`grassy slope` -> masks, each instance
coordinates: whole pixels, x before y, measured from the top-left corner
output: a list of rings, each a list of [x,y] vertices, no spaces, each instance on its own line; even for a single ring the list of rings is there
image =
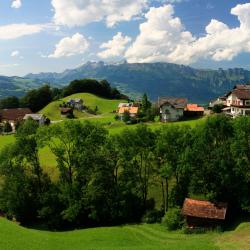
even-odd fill
[[[250,223],[245,223],[239,226],[235,231],[223,233],[212,233],[197,235],[185,235],[180,232],[167,232],[164,228],[157,224],[153,225],[128,225],[120,227],[98,228],[93,229],[77,230],[63,233],[41,231],[23,228],[18,225],[4,219],[0,219],[0,249],[7,250],[59,250],[67,250],[71,249],[78,250],[83,250],[92,249],[90,250],[103,249],[115,250],[124,249],[134,249],[138,250],[146,249],[159,250],[163,249],[170,250],[236,250],[250,250]]]
[[[43,109],[38,113],[40,113],[45,115],[52,120],[56,121],[57,120],[63,120],[60,114],[59,107],[59,105],[65,102],[69,99],[80,98],[84,100],[85,105],[90,107],[91,109],[95,109],[96,105],[98,107],[98,111],[99,115],[95,116],[85,113],[74,111],[74,113],[77,118],[92,119],[96,119],[100,118],[102,120],[106,118],[113,120],[114,115],[112,111],[116,110],[118,105],[120,102],[124,102],[124,100],[112,100],[101,98],[91,94],[87,93],[78,93],[80,94],[75,94],[67,97],[63,99],[53,102],[48,105]]]

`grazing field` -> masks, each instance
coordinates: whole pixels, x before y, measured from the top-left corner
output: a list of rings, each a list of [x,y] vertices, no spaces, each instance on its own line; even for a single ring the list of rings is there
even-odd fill
[[[235,231],[223,233],[212,233],[193,235],[186,235],[181,232],[167,232],[162,226],[157,224],[151,225],[129,225],[118,227],[99,228],[78,230],[66,232],[50,232],[24,228],[14,223],[2,218],[0,220],[0,249],[7,250],[68,250],[72,249],[77,250],[95,250],[99,249],[116,250],[122,249],[147,250],[151,249],[154,250],[218,250],[250,250],[250,223],[241,224]]]
[[[103,120],[114,121],[114,116],[116,115],[112,112],[117,110],[117,107],[120,102],[127,102],[124,100],[114,100],[106,99],[87,93],[79,93],[64,98],[60,100],[52,102],[39,112],[40,113],[46,115],[49,119],[53,121],[63,120],[66,118],[62,118],[60,114],[60,109],[59,105],[64,103],[65,102],[69,99],[73,99],[78,98],[82,99],[84,101],[84,105],[90,107],[93,111],[96,107],[98,108],[97,115],[92,115],[85,112],[82,112],[74,111],[76,118],[90,119]]]

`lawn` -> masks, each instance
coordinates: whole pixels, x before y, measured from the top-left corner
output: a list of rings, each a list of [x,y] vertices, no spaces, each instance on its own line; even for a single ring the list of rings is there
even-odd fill
[[[68,250],[72,249],[77,250],[98,250],[102,249],[113,250],[125,249],[144,250],[162,250],[231,250],[250,250],[250,224],[246,223],[241,225],[234,231],[223,233],[211,233],[195,235],[186,235],[181,232],[169,232],[160,225],[156,224],[150,225],[129,225],[117,227],[113,227],[89,229],[78,230],[66,232],[50,232],[24,228],[12,222],[7,221],[6,219],[0,218],[0,249],[7,250]]]

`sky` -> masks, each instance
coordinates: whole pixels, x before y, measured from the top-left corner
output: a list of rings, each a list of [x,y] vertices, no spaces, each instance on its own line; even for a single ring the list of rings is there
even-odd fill
[[[250,70],[250,2],[235,0],[41,0],[0,0],[0,75],[16,76],[23,76],[29,73],[50,72],[61,72],[67,69],[75,68],[89,61],[103,61],[109,63],[119,62],[125,60],[129,63],[167,62],[188,65],[198,68],[227,68],[242,67]]]

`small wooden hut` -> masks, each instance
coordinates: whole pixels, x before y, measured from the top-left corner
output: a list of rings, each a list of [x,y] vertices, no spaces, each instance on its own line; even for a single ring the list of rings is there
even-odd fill
[[[185,216],[187,224],[189,228],[213,228],[217,226],[222,224],[222,222],[226,219],[227,207],[227,203],[213,203],[208,201],[198,200],[197,200],[186,198],[184,202],[182,210],[182,214]]]

